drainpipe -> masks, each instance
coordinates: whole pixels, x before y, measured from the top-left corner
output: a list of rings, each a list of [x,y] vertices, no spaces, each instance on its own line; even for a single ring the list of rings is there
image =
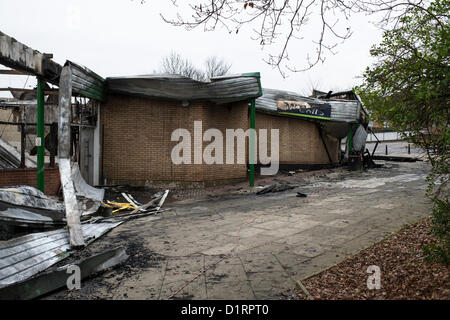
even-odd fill
[[[37,187],[40,191],[44,192],[44,159],[45,151],[44,140],[45,142],[44,133],[44,86],[45,82],[38,77],[37,80],[37,136],[36,140],[37,152]]]
[[[250,128],[252,129],[250,133],[250,137],[249,141],[250,145],[250,152],[249,156],[250,168],[249,184],[251,188],[254,186],[255,170],[255,118],[256,114],[255,107],[255,99],[252,99],[251,102],[250,123]]]

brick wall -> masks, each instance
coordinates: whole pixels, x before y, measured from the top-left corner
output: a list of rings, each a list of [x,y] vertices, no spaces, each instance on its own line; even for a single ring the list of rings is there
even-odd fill
[[[194,159],[194,149],[193,137],[194,121],[201,120],[204,131],[210,128],[217,128],[225,134],[225,129],[248,128],[248,102],[243,102],[219,105],[206,102],[197,102],[185,107],[179,102],[141,98],[115,94],[111,94],[105,103],[101,104],[101,122],[103,130],[102,176],[107,178],[109,184],[158,185],[162,184],[168,187],[186,186],[186,182],[196,186],[201,186],[236,180],[242,180],[246,178],[246,165],[206,164],[173,164],[171,158],[171,151],[178,141],[171,141],[171,135],[174,130],[180,128],[186,128],[191,134],[192,151],[191,155],[192,163]],[[203,141],[203,148],[210,143]]]
[[[37,187],[37,170],[34,168],[28,168],[24,169],[6,169],[0,170],[0,187],[16,186],[21,185],[27,185]],[[45,183],[44,188],[46,194],[51,195],[55,195],[58,193],[60,185],[60,177],[58,168],[45,168],[44,179]]]
[[[296,118],[283,117],[270,115],[258,112],[256,115],[256,129],[268,129],[268,141],[270,141],[270,129],[279,129],[279,150],[280,164],[305,164],[309,165],[322,164],[328,164],[329,160],[326,152],[320,137],[319,132],[314,122]],[[327,145],[331,157],[334,163],[338,163],[339,140],[323,133],[324,139]],[[268,145],[268,151],[270,155],[270,148]]]

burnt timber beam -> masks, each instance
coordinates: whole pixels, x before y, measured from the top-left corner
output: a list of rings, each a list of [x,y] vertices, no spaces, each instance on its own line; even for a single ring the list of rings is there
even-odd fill
[[[29,73],[25,72],[18,71],[13,69],[5,69],[3,70],[4,69],[0,70],[0,75],[29,75]]]
[[[29,92],[34,93],[32,92],[37,92],[37,89],[31,89],[13,88],[0,88],[0,91],[10,91],[12,90],[25,92]],[[52,90],[48,90],[48,89],[44,91],[45,96],[46,95],[56,95],[58,94],[58,90],[56,89]]]
[[[327,146],[323,135],[323,131],[321,125],[318,123],[316,123],[317,128],[319,133],[320,138],[323,144],[325,150],[328,157],[329,163],[332,164],[333,162]]]
[[[34,75],[39,77],[44,81],[57,85],[59,82],[59,78],[62,68],[63,67],[51,59],[52,55],[42,53],[29,47],[13,38],[5,34],[0,31],[0,64],[1,64],[18,71]]]

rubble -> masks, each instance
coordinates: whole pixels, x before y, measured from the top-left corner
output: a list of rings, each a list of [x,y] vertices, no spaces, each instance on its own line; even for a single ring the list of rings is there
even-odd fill
[[[48,232],[34,233],[6,241],[0,245],[0,288],[25,280],[45,270],[49,267],[66,258],[73,253],[75,248],[70,244],[70,236],[66,227]],[[107,232],[128,220],[164,212],[161,208],[170,190],[154,194],[149,202],[139,206],[130,212],[109,217],[95,216],[85,216],[86,219],[80,222],[80,226],[83,242],[87,245]],[[16,205],[25,204],[29,198],[31,203],[42,207],[59,208],[60,222],[65,222],[64,218],[63,204],[49,198],[33,187],[0,188],[0,197],[3,193],[4,197]],[[127,195],[128,199],[133,199],[131,195]],[[128,209],[133,206],[128,203]],[[34,219],[40,222],[39,218]]]
[[[5,224],[5,228],[13,230],[15,226],[24,227],[31,227],[35,229],[46,229],[65,225],[66,221],[64,215],[64,208],[62,203],[50,198],[34,187],[28,186],[18,186],[16,187],[0,188],[0,222]],[[2,234],[0,238],[3,239],[8,236]]]
[[[21,156],[20,152],[15,149],[12,145],[0,138],[0,169],[15,168],[19,168],[21,164]],[[31,159],[27,153],[25,153],[25,167],[36,167],[35,161]]]
[[[49,272],[43,273],[37,276],[10,286],[0,288],[0,300],[14,300],[19,299],[24,300],[33,299],[41,296],[66,286],[68,277],[68,268],[72,266],[78,266],[80,270],[80,281],[92,275],[100,273],[123,262],[129,258],[123,247],[117,247],[89,257],[76,262],[72,264],[63,266]]]
[[[69,240],[69,235],[66,228],[51,231],[31,234],[16,238],[6,241],[0,245],[0,288],[25,280],[45,270],[49,267],[66,258],[73,252]],[[104,234],[113,228],[124,222],[122,221],[106,221],[98,223],[88,223],[81,225],[83,240],[86,244],[90,244]]]
[[[257,192],[256,194],[259,195],[274,192],[280,192],[296,188],[298,186],[296,185],[291,185],[287,183],[282,183],[278,184],[273,184],[269,186],[265,187]]]

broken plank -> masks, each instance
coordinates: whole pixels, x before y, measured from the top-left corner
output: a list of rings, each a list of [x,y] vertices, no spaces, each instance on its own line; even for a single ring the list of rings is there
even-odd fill
[[[125,199],[127,201],[136,208],[140,206],[134,202],[131,198],[131,196],[130,196],[125,193],[121,193],[121,194]]]

